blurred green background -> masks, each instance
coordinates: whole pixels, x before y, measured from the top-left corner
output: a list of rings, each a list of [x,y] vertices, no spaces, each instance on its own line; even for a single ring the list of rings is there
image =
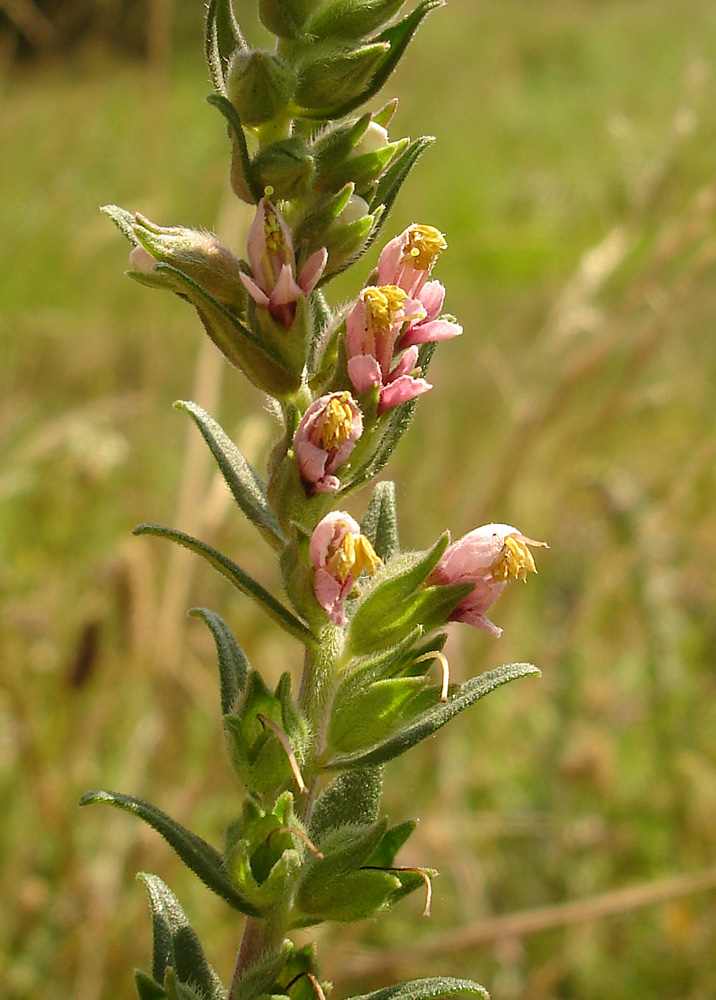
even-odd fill
[[[711,0],[453,0],[424,26],[384,95],[401,97],[391,135],[437,134],[438,142],[409,180],[385,232],[388,238],[413,220],[435,224],[450,243],[436,271],[466,334],[439,350],[414,426],[386,472],[397,481],[404,544],[423,548],[446,526],[457,536],[488,520],[506,521],[552,545],[527,587],[512,586],[494,609],[502,640],[453,625],[447,652],[457,680],[512,659],[536,661],[544,677],[510,684],[388,769],[387,807],[393,820],[423,816],[403,862],[438,867],[432,920],[421,920],[422,900],[412,897],[378,923],[318,930],[325,971],[340,998],[413,975],[451,974],[476,978],[499,1000],[601,1000],[606,997],[712,1000],[716,993],[716,681],[714,662],[716,283],[716,7]],[[187,873],[157,835],[126,816],[74,805],[86,788],[107,787],[142,795],[216,843],[242,798],[223,757],[213,647],[207,631],[183,615],[193,603],[212,607],[228,619],[255,665],[271,678],[298,661],[298,650],[206,568],[155,540],[128,537],[136,522],[154,519],[202,535],[273,587],[268,551],[232,509],[190,422],[170,407],[174,398],[194,397],[220,419],[250,457],[260,463],[274,433],[260,397],[205,344],[194,314],[179,300],[141,290],[122,277],[127,246],[96,207],[111,200],[163,223],[217,229],[239,252],[249,217],[228,195],[228,146],[221,118],[202,101],[209,88],[201,53],[201,0],[144,2],[148,25],[118,2],[95,5],[105,18],[82,20],[80,3],[46,7],[48,23],[66,26],[31,42],[9,23],[32,3],[0,3],[0,664],[0,980],[5,998],[104,1000],[133,997],[131,969],[150,966],[150,919],[136,869],[156,871],[176,889],[221,976],[229,978],[241,922]],[[355,294],[376,255],[330,287],[334,302]]]

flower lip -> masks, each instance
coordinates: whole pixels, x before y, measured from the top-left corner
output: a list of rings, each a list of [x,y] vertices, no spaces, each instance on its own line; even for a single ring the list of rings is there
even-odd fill
[[[362,572],[373,575],[381,562],[369,540],[361,533],[359,524],[346,512],[334,511],[324,517],[314,529],[309,548],[315,572],[314,579],[314,592],[317,600],[334,625],[344,625],[346,621],[343,604]]]
[[[473,589],[452,612],[449,620],[466,622],[497,636],[502,632],[486,617],[486,613],[502,592],[508,581],[512,579],[526,581],[528,572],[538,572],[528,546],[549,548],[547,544],[524,535],[513,526],[502,523],[491,523],[475,529],[448,547],[428,579],[429,583],[441,585],[463,582],[474,583]]]

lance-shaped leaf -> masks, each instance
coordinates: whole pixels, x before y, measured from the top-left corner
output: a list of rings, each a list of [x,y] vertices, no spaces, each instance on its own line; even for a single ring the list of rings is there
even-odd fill
[[[205,55],[214,86],[221,92],[225,93],[224,73],[229,59],[236,50],[244,49],[246,45],[235,17],[230,0],[209,0],[205,28]]]
[[[236,141],[238,148],[243,176],[254,199],[255,203],[259,201],[263,193],[253,170],[245,134],[239,115],[235,108],[222,93],[207,95],[206,101],[219,110],[227,122],[231,135]]]
[[[449,535],[446,531],[431,548],[425,551],[404,553],[387,562],[378,570],[352,618],[348,640],[348,646],[354,653],[363,654],[401,638],[399,631],[404,633],[414,626],[414,622],[404,629],[403,606],[414,594],[437,563],[449,543]]]
[[[277,520],[269,504],[264,482],[223,429],[210,415],[194,402],[181,400],[174,403],[175,407],[186,411],[193,419],[209,447],[230,490],[240,508],[250,521],[265,531],[268,539],[280,550],[286,543]]]
[[[145,973],[138,969],[134,970],[135,986],[139,1000],[165,1000],[166,994],[162,986]]]
[[[387,868],[393,865],[398,852],[414,831],[417,826],[417,819],[405,821],[388,829],[380,843],[365,864],[371,866]]]
[[[219,662],[222,715],[230,714],[246,684],[249,668],[248,660],[229,627],[219,615],[208,609],[196,607],[189,610],[188,615],[203,620],[212,633],[216,646]]]
[[[148,894],[152,916],[154,947],[152,972],[156,984],[163,983],[167,967],[174,969],[180,982],[189,984],[207,1000],[225,1000],[225,992],[219,978],[207,961],[198,938],[176,897],[158,876],[140,872],[137,877],[144,884]]]
[[[260,912],[239,894],[225,873],[222,855],[202,838],[184,827],[158,808],[139,798],[121,793],[105,790],[86,792],[79,801],[80,806],[96,803],[105,803],[138,816],[159,833],[175,851],[181,859],[201,880],[210,889],[236,909],[248,915],[258,916]]]
[[[349,1000],[441,1000],[445,998],[466,995],[476,996],[484,1000],[490,1000],[489,994],[483,987],[473,981],[448,977],[440,977],[415,980],[401,983],[372,992],[361,996],[349,998]]]
[[[183,532],[156,524],[142,524],[133,529],[133,534],[140,535],[147,534],[168,539],[181,545],[200,555],[238,589],[256,602],[286,631],[307,646],[315,646],[317,640],[307,626],[296,617],[257,582],[227,557],[210,546]]]
[[[383,481],[376,484],[364,517],[361,523],[361,532],[367,536],[380,558],[385,562],[394,558],[400,551],[398,532],[396,503],[395,484],[390,481]]]
[[[377,746],[364,752],[337,755],[324,766],[331,769],[382,764],[400,755],[421,741],[431,736],[454,717],[492,691],[510,681],[525,676],[539,676],[540,672],[534,665],[526,663],[514,663],[494,669],[468,681],[455,691],[446,701],[435,704],[419,715],[401,731],[389,737]]]

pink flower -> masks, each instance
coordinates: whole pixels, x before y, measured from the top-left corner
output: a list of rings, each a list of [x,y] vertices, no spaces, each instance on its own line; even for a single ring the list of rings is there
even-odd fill
[[[314,529],[310,544],[310,556],[315,569],[314,590],[316,598],[334,625],[344,625],[346,621],[343,604],[362,572],[372,575],[381,563],[368,539],[360,533],[360,526],[347,512],[335,511],[325,516]]]
[[[528,572],[537,572],[529,545],[548,548],[547,543],[527,538],[511,525],[492,523],[475,529],[448,547],[435,568],[427,579],[427,583],[440,585],[464,582],[474,583],[474,588],[452,613],[449,620],[465,622],[499,637],[502,631],[487,618],[485,613],[495,602],[510,579],[526,580]]]
[[[362,432],[363,425],[361,412],[349,392],[335,392],[321,397],[309,406],[299,424],[294,437],[294,450],[302,480],[311,493],[336,491],[340,486],[340,481],[333,473],[349,456]]]
[[[380,254],[377,279],[379,284],[394,284],[404,289],[409,297],[418,299],[438,256],[447,246],[444,236],[436,228],[426,225],[412,224],[397,237],[390,241]]]
[[[348,353],[348,373],[356,392],[362,393],[374,385],[379,387],[379,413],[428,391],[432,387],[427,381],[412,374],[418,359],[418,347],[410,345],[394,365],[396,343],[404,324],[425,318],[425,311],[418,301],[410,299],[404,290],[394,285],[365,287],[346,319],[346,337]]]
[[[423,309],[424,315],[408,325],[398,342],[398,348],[402,350],[414,345],[451,338],[462,334],[462,326],[447,320],[437,319],[443,305],[445,294],[444,286],[440,282],[427,280],[439,255],[447,246],[444,236],[432,226],[413,224],[397,237],[388,243],[381,253],[378,268],[378,283],[395,285],[403,289],[410,298],[417,301]]]
[[[249,294],[260,307],[267,308],[274,319],[288,329],[293,321],[299,296],[309,294],[315,287],[325,268],[328,256],[325,247],[317,251],[308,259],[296,281],[296,261],[290,229],[283,217],[269,200],[263,197],[258,204],[256,217],[250,228],[247,243],[247,254],[253,277],[241,273],[240,277]]]

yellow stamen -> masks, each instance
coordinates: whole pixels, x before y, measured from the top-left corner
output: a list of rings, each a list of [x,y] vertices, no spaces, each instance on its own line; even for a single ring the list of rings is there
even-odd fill
[[[410,260],[415,268],[421,270],[429,272],[432,268],[438,256],[448,246],[444,237],[434,226],[416,224],[408,228],[408,240],[403,256],[403,260]]]
[[[372,576],[381,564],[380,560],[368,539],[364,535],[348,532],[334,554],[327,560],[326,567],[331,574],[343,583],[350,574],[357,580],[363,571]]]
[[[267,252],[271,255],[283,255],[285,251],[285,242],[279,221],[276,212],[270,204],[264,205],[264,231]]]
[[[404,290],[394,285],[385,285],[380,287],[370,286],[363,290],[361,297],[369,312],[374,324],[381,329],[390,330],[394,324],[396,315],[400,310],[408,294]]]
[[[350,395],[347,391],[339,396],[335,396],[330,400],[317,424],[318,438],[323,449],[329,450],[337,447],[350,436],[353,422],[353,411],[349,403]]]
[[[548,548],[547,543],[528,538],[519,534],[506,536],[501,553],[489,570],[496,581],[507,581],[511,579],[526,581],[528,572],[538,573],[532,554],[527,546],[530,545]]]

